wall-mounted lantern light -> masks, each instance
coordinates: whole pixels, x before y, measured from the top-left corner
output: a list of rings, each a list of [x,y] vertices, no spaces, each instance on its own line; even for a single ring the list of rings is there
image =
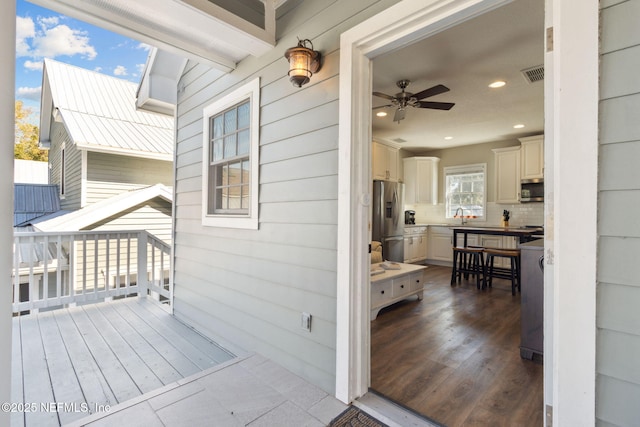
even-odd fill
[[[298,40],[298,46],[287,49],[284,56],[289,62],[289,70],[288,74],[293,85],[299,87],[309,82],[312,75],[320,69],[321,53],[317,51],[313,50],[313,45],[310,40],[306,39],[302,40]]]

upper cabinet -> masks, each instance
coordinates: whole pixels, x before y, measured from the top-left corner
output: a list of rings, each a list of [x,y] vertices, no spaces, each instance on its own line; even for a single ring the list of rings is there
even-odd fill
[[[520,165],[521,159],[519,146],[496,149],[493,149],[495,160],[495,175],[496,203],[509,203],[507,204],[519,203],[520,199],[520,186],[521,178]]]
[[[520,139],[521,145],[520,159],[521,179],[542,179],[544,176],[544,139],[543,135],[529,137]]]
[[[384,180],[397,182],[399,179],[399,169],[398,165],[399,161],[399,149],[374,141],[372,149],[372,174],[374,180]]]
[[[438,194],[438,167],[440,159],[435,157],[411,157],[404,160],[405,203],[409,204],[424,203],[437,204]]]

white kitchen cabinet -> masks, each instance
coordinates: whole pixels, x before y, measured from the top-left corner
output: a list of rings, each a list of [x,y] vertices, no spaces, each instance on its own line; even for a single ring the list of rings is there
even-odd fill
[[[512,204],[520,202],[520,184],[521,180],[520,163],[520,146],[495,149],[493,149],[495,162],[495,191],[496,203]]]
[[[372,174],[374,180],[384,180],[397,182],[399,179],[399,149],[374,141],[372,147]]]
[[[438,194],[438,167],[440,159],[436,157],[410,157],[404,159],[405,203],[409,204],[424,203],[437,204]]]
[[[425,261],[427,258],[427,226],[418,226],[416,227],[409,227],[405,228],[404,239],[404,263],[415,263]]]
[[[521,179],[542,179],[544,176],[544,139],[543,135],[534,136],[520,139],[521,145]]]
[[[434,261],[442,261],[450,264],[453,260],[452,249],[452,244],[453,232],[449,227],[439,226],[430,226],[428,233],[428,252],[427,259]]]

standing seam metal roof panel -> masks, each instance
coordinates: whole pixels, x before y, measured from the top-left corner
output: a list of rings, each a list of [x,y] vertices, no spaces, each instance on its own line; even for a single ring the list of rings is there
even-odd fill
[[[170,116],[137,110],[135,104],[137,85],[131,82],[55,61],[45,58],[46,83],[50,85],[54,108],[58,109],[73,141],[87,149],[105,147],[115,151],[120,150],[124,155],[128,152],[142,153],[147,152],[166,156],[169,161],[174,147],[174,118]]]

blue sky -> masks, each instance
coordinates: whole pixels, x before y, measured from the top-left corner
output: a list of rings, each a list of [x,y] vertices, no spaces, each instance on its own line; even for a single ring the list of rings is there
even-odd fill
[[[45,57],[134,82],[138,84],[148,55],[149,46],[132,39],[108,31],[35,5],[24,0],[17,0],[16,43],[16,100],[22,100],[33,112],[29,121],[37,125],[39,120],[40,97],[42,81],[42,62]]]

